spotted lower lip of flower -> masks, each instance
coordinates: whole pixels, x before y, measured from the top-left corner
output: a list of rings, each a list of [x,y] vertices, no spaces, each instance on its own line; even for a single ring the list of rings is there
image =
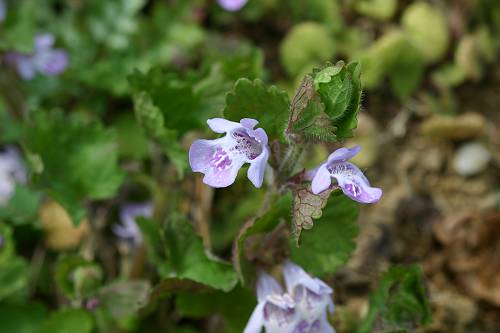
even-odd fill
[[[195,172],[200,172],[204,174],[203,182],[208,185],[217,188],[226,187],[234,183],[239,170],[246,162],[250,164],[247,174],[248,177],[255,187],[260,188],[262,185],[269,155],[268,140],[267,134],[262,128],[254,129],[258,122],[257,120],[246,118],[242,119],[239,123],[220,118],[215,118],[207,120],[207,123],[212,130],[217,133],[226,133],[226,136],[213,140],[196,140],[191,146],[189,152],[189,160],[191,168]]]
[[[338,185],[342,190],[345,195],[356,201],[363,203],[373,203],[380,200],[383,191],[379,188],[371,187],[368,180],[357,166],[347,161],[360,152],[360,146],[356,146],[352,148],[341,148],[333,152],[325,163],[321,164],[318,168],[309,172],[307,177],[312,179],[312,193],[318,194],[329,188],[332,183],[332,178],[336,179]]]
[[[237,11],[241,9],[247,2],[247,0],[218,0],[219,5],[223,8],[228,11]]]

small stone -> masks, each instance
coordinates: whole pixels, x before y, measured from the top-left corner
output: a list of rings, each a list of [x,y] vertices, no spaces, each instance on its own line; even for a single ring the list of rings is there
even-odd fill
[[[492,156],[486,147],[482,143],[476,142],[471,142],[465,144],[459,148],[455,155],[453,162],[453,167],[456,172],[462,176],[469,176],[477,174],[484,170],[487,166],[490,161]]]

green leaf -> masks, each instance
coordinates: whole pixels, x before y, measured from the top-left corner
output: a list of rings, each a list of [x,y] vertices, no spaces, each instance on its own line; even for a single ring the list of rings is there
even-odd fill
[[[307,271],[319,276],[335,272],[336,269],[347,261],[349,255],[355,248],[354,238],[358,235],[359,231],[356,221],[358,214],[358,210],[357,203],[342,194],[332,194],[327,205],[323,210],[322,216],[316,220],[314,226],[311,230],[303,231],[301,237],[301,246],[297,247],[293,239],[290,240],[290,248],[292,260],[301,266]]]
[[[94,323],[91,315],[87,312],[83,310],[77,309],[66,309],[64,310],[60,310],[52,314],[43,324],[40,330],[40,333],[91,333],[93,329]]]
[[[37,21],[39,10],[38,11],[39,5],[36,0],[27,0],[23,1],[9,2],[8,13],[6,16],[5,27],[1,27],[5,29],[0,46],[3,48],[16,51],[23,53],[31,53],[33,49],[34,45],[35,34],[37,29]]]
[[[325,107],[315,90],[313,77],[306,75],[298,89],[292,101],[290,108],[290,113],[287,128],[285,132],[290,141],[294,142],[309,141],[334,141],[336,137],[335,134],[335,128],[332,126],[327,114],[324,111]]]
[[[196,234],[191,224],[185,219],[181,217],[171,217],[166,225],[165,232],[165,243],[168,259],[166,269],[162,273],[163,278],[174,274],[179,278],[186,278],[221,290],[228,291],[232,289],[237,283],[237,277],[232,265],[219,259],[205,249],[201,237]]]
[[[248,289],[238,287],[227,293],[218,291],[216,292],[200,294],[186,293],[179,294],[176,298],[176,307],[182,316],[193,318],[202,318],[207,316],[216,314],[222,316],[224,323],[224,332],[231,333],[239,333],[243,332],[246,324],[256,304],[255,295]]]
[[[291,207],[292,199],[290,195],[275,198],[273,205],[264,213],[250,220],[244,224],[239,233],[233,247],[233,264],[237,273],[242,283],[250,276],[254,275],[254,266],[246,259],[244,254],[246,241],[248,237],[254,235],[271,231],[277,226],[281,219],[289,216]]]
[[[413,331],[419,326],[427,324],[431,321],[431,313],[422,280],[422,274],[421,269],[416,265],[407,267],[399,266],[391,268],[388,272],[384,274],[376,291],[370,295],[370,308],[367,315],[357,333],[367,333],[372,332],[375,324],[385,329],[398,330],[396,329]]]
[[[226,99],[226,104],[224,110],[224,118],[237,122],[244,118],[252,118],[259,121],[259,126],[265,130],[271,139],[276,138],[283,138],[285,126],[286,126],[289,103],[288,94],[274,86],[268,87],[259,79],[252,81],[244,78],[238,80],[235,84],[232,91],[227,94]]]
[[[123,281],[115,282],[109,285],[102,287],[99,292],[99,299],[101,300],[102,304],[115,319],[119,319],[134,314],[147,303],[148,298],[151,288],[149,281],[139,280],[134,281]]]
[[[361,67],[359,63],[355,62],[350,63],[346,66],[343,62],[338,62],[335,66],[327,65],[323,69],[317,70],[313,73],[315,88],[319,95],[322,102],[325,106],[325,112],[330,120],[331,125],[335,127],[335,133],[337,140],[341,140],[351,137],[357,125],[357,114],[360,107],[362,90],[360,77],[361,71]]]
[[[227,291],[232,289],[237,282],[237,277],[231,265],[217,258],[206,250],[203,245],[201,237],[196,234],[191,224],[184,218],[175,216],[170,218],[162,229],[154,220],[142,218],[138,220],[138,224],[145,237],[145,240],[148,256],[156,265],[161,277],[168,278],[188,279],[214,288]]]
[[[33,303],[22,305],[3,303],[0,306],[0,332],[30,333],[39,333],[41,325],[46,315],[46,308],[40,303]]]
[[[30,269],[28,264],[24,258],[15,255],[15,243],[13,237],[13,231],[11,227],[0,222],[0,301],[25,288],[28,282],[30,275]]]
[[[160,68],[154,68],[146,73],[142,73],[136,70],[133,74],[129,76],[129,82],[135,94],[139,93],[149,95],[150,100],[146,103],[155,107],[161,112],[163,118],[164,127],[168,129],[174,130],[181,134],[193,129],[202,127],[207,117],[201,110],[202,101],[199,95],[195,93],[193,86],[197,78],[193,77],[182,78],[174,73],[165,72]],[[155,121],[158,121],[158,116],[155,115]]]
[[[60,290],[68,297],[72,299],[86,297],[94,294],[100,285],[102,278],[102,269],[96,264],[86,260],[82,257],[75,255],[61,257],[58,261],[55,268],[55,281]]]
[[[31,123],[25,128],[25,141],[27,149],[33,154],[37,154],[41,160],[43,167],[43,172],[35,177],[35,183],[37,187],[48,191],[51,196],[64,206],[69,213],[76,226],[84,215],[82,204],[87,200],[99,200],[111,198],[115,195],[122,183],[124,176],[118,165],[118,156],[114,132],[105,129],[98,123],[85,123],[74,116],[66,116],[59,112],[48,113],[42,112],[37,112],[32,115]]]
[[[41,198],[41,194],[30,189],[23,185],[17,184],[13,195],[6,206],[0,208],[0,219],[10,220],[15,225],[20,225],[34,222],[37,216]]]
[[[0,300],[1,300],[25,288],[27,284],[30,275],[30,271],[28,263],[23,258],[15,256],[16,257],[11,257],[8,261],[4,261],[0,262]]]
[[[147,304],[141,309],[141,314],[148,314],[155,310],[159,302],[177,293],[199,293],[211,291],[215,290],[206,285],[187,279],[170,278],[166,278],[161,280],[158,284],[154,286],[151,290]]]

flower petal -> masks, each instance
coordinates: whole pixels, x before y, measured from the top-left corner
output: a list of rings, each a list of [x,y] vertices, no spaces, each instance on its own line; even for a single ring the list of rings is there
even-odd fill
[[[318,278],[313,278],[308,274],[299,266],[292,262],[288,260],[285,264],[283,268],[283,273],[285,281],[286,286],[289,293],[293,292],[294,288],[298,285],[302,285],[313,292],[319,295],[332,293],[332,289],[326,284]]]
[[[189,162],[191,167],[194,172],[205,172],[210,166],[210,162],[215,152],[217,144],[220,139],[216,140],[205,140],[201,139],[193,142],[190,148],[189,153]]]
[[[61,50],[51,50],[47,51],[42,51],[35,56],[35,62],[37,67],[40,72],[46,75],[53,76],[59,75],[65,70],[68,65],[68,56],[66,52]]]
[[[261,154],[255,159],[250,162],[250,166],[247,172],[247,175],[249,179],[255,187],[260,188],[262,185],[267,164],[269,156],[268,148],[264,146]]]
[[[206,120],[208,125],[214,132],[219,133],[226,133],[238,128],[242,127],[242,125],[238,123],[221,118],[214,118]]]
[[[236,179],[239,169],[244,165],[244,160],[240,159],[229,160],[230,165],[226,167],[221,169],[216,167],[210,167],[204,175],[203,182],[208,185],[215,188],[222,188],[227,187],[233,184]]]
[[[336,150],[328,157],[328,161],[329,163],[336,162],[346,161],[350,159],[356,155],[360,152],[361,148],[359,145],[357,145],[351,148],[346,148],[344,147]]]
[[[263,312],[265,304],[265,302],[263,303],[258,303],[251,316],[243,332],[244,333],[260,333],[262,328],[264,324]]]
[[[311,186],[312,187],[312,191],[314,194],[318,194],[329,188],[332,182],[331,179],[331,175],[327,168],[327,164],[322,164],[317,170],[313,178]]]
[[[228,11],[237,11],[239,10],[246,4],[247,0],[218,0],[219,5]]]
[[[383,191],[379,188],[371,187],[369,181],[358,167],[351,163],[344,162],[342,163],[337,163],[330,166],[332,177],[336,178],[338,183],[345,195],[356,201],[363,203],[373,203],[379,201]]]
[[[283,293],[283,289],[276,279],[270,275],[263,271],[260,271],[259,274],[256,287],[257,293],[257,297],[259,302],[265,302],[269,296],[275,294],[280,295]]]
[[[244,127],[249,129],[253,129],[258,123],[258,121],[254,119],[250,118],[244,118],[240,120],[240,124]]]
[[[320,320],[320,328],[319,332],[324,333],[335,333],[335,329],[332,327],[327,318],[326,313],[325,313]]]
[[[15,59],[16,63],[17,71],[20,77],[25,80],[30,80],[34,77],[36,72],[34,66],[33,61],[30,57],[22,55],[20,55]]]
[[[55,41],[55,39],[54,35],[50,34],[40,34],[35,37],[35,52],[38,51],[50,49],[53,45]]]

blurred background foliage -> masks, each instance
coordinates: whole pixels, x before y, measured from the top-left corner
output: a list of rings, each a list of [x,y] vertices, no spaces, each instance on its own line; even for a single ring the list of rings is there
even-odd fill
[[[227,12],[212,0],[18,0],[6,2],[6,16],[0,24],[1,69],[0,74],[0,141],[3,147],[19,147],[31,181],[17,182],[14,193],[0,208],[0,332],[241,332],[256,302],[249,285],[241,286],[230,263],[233,243],[242,225],[258,211],[264,194],[240,180],[228,189],[213,191],[188,169],[187,148],[195,138],[207,135],[205,119],[223,116],[238,118],[237,111],[269,113],[288,103],[305,75],[326,61],[360,61],[364,93],[355,136],[344,145],[360,144],[364,151],[354,160],[384,192],[380,204],[361,208],[357,221],[357,207],[337,208],[355,204],[335,197],[336,211],[326,210],[323,218],[344,221],[331,228],[320,225],[304,236],[301,251],[284,239],[285,254],[259,252],[260,237],[253,240],[254,260],[265,264],[288,254],[334,286],[337,310],[332,319],[338,332],[373,332],[403,329],[412,331],[418,322],[429,324],[421,332],[500,332],[500,129],[500,61],[500,1],[491,0],[250,0],[239,12]],[[32,80],[21,80],[4,55],[10,52],[31,53],[38,33],[53,33],[57,47],[67,51],[70,66],[59,76],[36,75]],[[113,233],[112,226],[120,222],[119,211],[125,203],[151,201],[155,208],[150,216],[137,221],[144,244],[136,248]],[[256,229],[247,231],[242,241],[274,228],[292,201],[282,197],[270,216],[260,216]],[[326,144],[309,150],[302,162],[310,168],[322,161],[337,144]],[[420,264],[427,291],[415,282],[421,268],[393,269],[379,277],[392,264]],[[257,91],[263,102],[242,98],[247,90]],[[236,253],[243,272],[248,254]],[[354,125],[345,130],[349,138]],[[265,130],[279,133],[279,127]]]

